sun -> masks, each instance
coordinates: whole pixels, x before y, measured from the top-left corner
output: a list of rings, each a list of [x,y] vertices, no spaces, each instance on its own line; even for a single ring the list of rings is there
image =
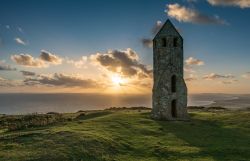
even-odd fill
[[[124,80],[121,76],[117,75],[112,75],[111,79],[114,85],[119,86],[121,86],[124,82]]]

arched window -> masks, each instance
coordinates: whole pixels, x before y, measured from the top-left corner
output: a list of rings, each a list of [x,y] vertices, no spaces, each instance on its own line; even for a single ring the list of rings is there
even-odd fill
[[[177,116],[176,102],[175,98],[173,101],[172,99],[171,106],[171,113],[173,118],[176,118]]]
[[[167,46],[167,42],[166,38],[162,38],[162,47],[166,47]]]
[[[176,75],[173,75],[171,78],[171,89],[172,93],[175,93],[176,91]]]
[[[176,36],[173,41],[173,46],[176,47],[178,46],[178,38]]]

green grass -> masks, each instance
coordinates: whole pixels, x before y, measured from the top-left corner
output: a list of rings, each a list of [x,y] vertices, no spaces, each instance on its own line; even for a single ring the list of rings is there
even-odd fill
[[[66,121],[40,127],[32,127],[21,130],[9,131],[4,128],[0,129],[0,161],[22,161],[26,160],[39,161],[45,160],[46,161],[93,161],[104,160],[111,161],[122,160],[129,161],[148,161],[185,160],[206,161],[210,160],[223,161],[239,161],[250,160],[250,111],[221,111],[217,112],[199,111],[195,111],[189,112],[192,120],[187,122],[175,121],[170,122],[164,121],[157,121],[150,119],[150,115],[149,110],[124,110],[94,112],[79,116],[80,113],[70,114],[64,114],[64,117],[71,118]]]

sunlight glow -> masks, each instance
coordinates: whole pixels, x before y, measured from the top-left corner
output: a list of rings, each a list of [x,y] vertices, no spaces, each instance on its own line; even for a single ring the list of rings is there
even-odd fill
[[[125,80],[123,79],[122,78],[120,75],[113,75],[112,74],[111,79],[114,85],[119,86],[121,86],[124,82],[125,84]]]

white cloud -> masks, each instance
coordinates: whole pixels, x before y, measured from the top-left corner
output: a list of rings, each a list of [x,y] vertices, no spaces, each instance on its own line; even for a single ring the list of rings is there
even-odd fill
[[[158,20],[155,24],[155,25],[152,29],[152,33],[153,35],[157,34],[159,30],[160,30],[163,25],[163,23],[162,22]]]
[[[40,59],[34,58],[30,55],[28,54],[21,54],[17,55],[12,55],[11,58],[14,62],[20,65],[26,66],[29,67],[39,67],[37,68],[47,67],[47,65],[44,61]]]
[[[250,72],[246,72],[246,73],[241,76],[246,79],[250,79]]]
[[[15,42],[22,45],[27,45],[27,43],[25,41],[18,37],[17,37],[13,40],[17,41]]]
[[[72,64],[77,68],[86,68],[86,65],[85,67],[87,60],[87,56],[82,56],[81,59],[76,61],[71,59],[66,59],[66,61],[68,64]]]
[[[9,65],[5,64],[5,60],[0,60],[0,72],[1,70],[4,71],[15,71],[16,69],[17,68],[13,68]]]
[[[217,16],[209,16],[202,13],[197,10],[190,8],[188,8],[184,6],[182,6],[177,3],[173,4],[169,4],[165,7],[167,7],[166,12],[168,16],[174,18],[179,21],[182,22],[189,22],[199,24],[217,24],[224,25],[228,23],[226,21],[221,19]]]
[[[204,61],[191,57],[190,57],[184,61],[187,63],[185,64],[190,65],[198,65],[199,66],[204,65]]]
[[[250,6],[250,0],[206,0],[212,5],[219,6],[217,5],[226,6],[236,6],[242,8],[249,8]]]
[[[52,54],[51,53],[44,50],[41,50],[41,54],[40,54],[39,58],[35,58],[29,54],[20,54],[12,55],[11,58],[14,62],[20,65],[26,66],[27,67],[34,67],[41,68],[48,67],[50,64],[57,65],[61,64],[63,59],[56,55]]]
[[[236,77],[231,74],[223,75],[222,75],[214,73],[210,73],[210,74],[203,76],[203,79],[210,80],[221,79],[219,78],[226,79],[232,79]]]

